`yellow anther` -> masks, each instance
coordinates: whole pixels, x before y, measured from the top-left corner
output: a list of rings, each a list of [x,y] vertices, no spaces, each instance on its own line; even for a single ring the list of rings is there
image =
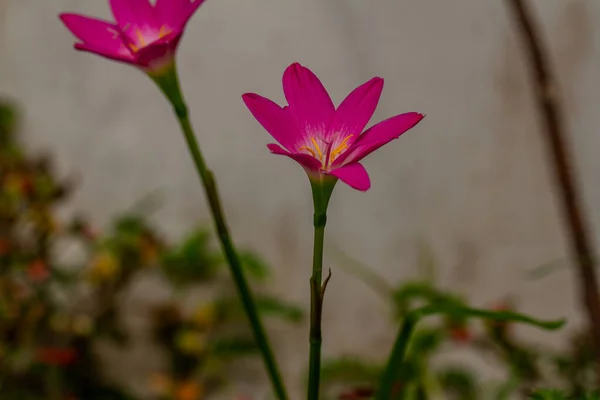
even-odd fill
[[[312,157],[317,158],[322,162],[323,158],[323,154],[317,141],[314,137],[311,137],[310,140],[311,141],[313,146],[303,146],[298,150],[306,150]]]
[[[348,135],[350,136],[345,137],[341,143],[333,150],[331,151],[330,158],[329,162],[331,163],[343,152],[347,149],[348,149],[348,142],[353,135]]]
[[[305,146],[301,146],[299,150],[305,150],[309,152],[312,156],[316,158],[315,152],[310,148]]]
[[[166,26],[162,26],[159,31],[159,39],[164,37],[171,33],[171,30]]]
[[[310,138],[310,139],[314,146],[318,154],[320,161],[323,157],[323,155],[319,146],[315,138],[313,137]]]
[[[130,43],[129,46],[132,52],[136,53],[143,47],[148,45],[147,39],[139,28],[136,28],[134,33],[137,39],[135,43]],[[160,29],[158,33],[158,39],[161,39],[173,32],[164,24]]]
[[[136,34],[138,41],[139,45],[142,46],[146,46],[146,41],[140,29],[138,28],[136,28]]]

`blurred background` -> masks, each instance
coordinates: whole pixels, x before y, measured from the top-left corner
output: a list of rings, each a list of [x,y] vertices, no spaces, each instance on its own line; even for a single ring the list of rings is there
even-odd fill
[[[561,351],[569,348],[572,334],[583,328],[577,288],[534,99],[527,62],[505,3],[498,0],[368,0],[253,0],[207,0],[190,23],[178,54],[181,77],[201,146],[217,178],[235,242],[259,257],[268,276],[258,272],[256,286],[278,302],[278,311],[267,323],[286,379],[296,397],[301,395],[307,362],[308,324],[301,311],[308,309],[312,235],[312,199],[305,173],[288,159],[271,156],[265,146],[271,139],[244,107],[239,95],[253,91],[283,103],[281,76],[286,66],[297,60],[318,74],[337,105],[352,89],[375,75],[385,78],[385,89],[372,123],[402,112],[417,111],[428,116],[417,128],[365,160],[373,188],[362,194],[340,184],[332,197],[324,258],[334,274],[327,290],[323,323],[325,359],[351,358],[381,364],[392,344],[397,324],[393,304],[364,279],[366,268],[397,293],[403,280],[426,282],[479,308],[511,303],[520,311],[547,319],[566,317],[569,325],[557,334],[526,328],[514,328],[520,340]],[[88,253],[69,245],[47,252],[35,247],[15,268],[28,268],[39,259],[49,265],[70,264],[87,271],[107,245],[121,266],[158,263],[165,270],[135,274],[114,299],[130,340],[122,348],[111,342],[92,346],[102,359],[107,381],[124,383],[139,399],[155,398],[155,374],[165,377],[165,359],[180,351],[151,341],[151,311],[176,301],[194,308],[208,295],[233,296],[226,283],[221,290],[212,280],[227,280],[227,273],[196,277],[199,283],[182,291],[164,263],[163,252],[178,260],[173,268],[185,268],[188,256],[210,267],[204,253],[190,255],[181,250],[199,228],[211,232],[210,214],[172,111],[154,85],[138,70],[73,50],[74,39],[58,19],[58,13],[69,11],[111,19],[107,1],[45,0],[1,0],[0,5],[0,96],[16,105],[17,115],[5,110],[5,140],[16,140],[27,173],[53,176],[56,188],[68,181],[68,201],[50,190],[44,204],[63,229],[81,236],[81,221],[99,233],[92,240]],[[592,226],[600,228],[600,186],[596,181],[600,168],[597,156],[600,94],[600,3],[593,0],[532,0],[554,63],[565,108],[570,143],[583,190],[585,210]],[[482,382],[505,382],[511,374],[506,362],[462,340],[443,342],[431,365],[459,362]],[[243,351],[217,392],[226,399],[238,395],[267,399],[270,389],[258,357],[242,357]],[[120,228],[130,235],[157,239],[158,260],[124,260]],[[69,286],[59,304],[64,308],[79,290]],[[92,280],[86,293],[99,302],[93,290],[107,283]],[[51,174],[37,159],[50,154],[53,166]],[[198,389],[180,400],[203,398],[210,392]],[[41,378],[40,388],[51,387],[57,373]],[[120,218],[133,218],[124,229]],[[219,249],[207,244],[206,254]],[[17,339],[7,334],[5,344]]]

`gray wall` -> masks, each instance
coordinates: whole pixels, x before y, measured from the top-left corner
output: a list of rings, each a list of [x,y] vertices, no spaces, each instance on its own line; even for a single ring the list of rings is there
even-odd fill
[[[270,155],[264,145],[271,140],[245,108],[239,95],[252,90],[282,102],[281,75],[287,65],[297,60],[315,70],[338,103],[350,89],[376,75],[386,78],[384,93],[373,122],[404,111],[426,112],[427,118],[411,132],[364,161],[372,177],[372,190],[361,194],[339,184],[330,208],[327,244],[370,265],[392,282],[418,274],[416,243],[424,240],[438,256],[441,284],[464,292],[477,305],[484,306],[509,293],[517,297],[524,310],[542,317],[570,316],[571,327],[580,321],[574,303],[574,280],[567,268],[541,281],[526,280],[526,271],[546,263],[564,260],[567,253],[551,179],[547,169],[526,67],[502,0],[289,0],[208,0],[191,22],[179,52],[180,71],[202,147],[219,180],[225,207],[237,242],[261,251],[276,268],[274,291],[291,300],[307,304],[312,235],[310,189],[303,171],[290,160]],[[57,13],[67,10],[108,17],[106,1],[52,0],[1,0],[0,5],[0,92],[18,99],[26,112],[27,143],[34,151],[51,150],[58,156],[62,171],[83,177],[73,208],[87,210],[99,224],[155,189],[172,194],[155,218],[173,236],[181,234],[196,221],[209,221],[206,205],[170,109],[146,77],[134,69],[72,50],[73,38],[57,19]],[[593,0],[536,0],[536,5],[558,67],[572,141],[585,190],[586,205],[596,225],[600,220],[599,156],[600,92],[600,2]],[[335,275],[328,289],[324,328],[324,354],[331,355],[357,351],[385,355],[393,335],[386,306],[370,290],[340,269],[336,253],[329,250],[325,256]],[[296,378],[306,362],[307,330],[273,327],[287,379]],[[543,341],[556,342],[559,337],[525,329]],[[146,369],[141,350],[131,366]]]

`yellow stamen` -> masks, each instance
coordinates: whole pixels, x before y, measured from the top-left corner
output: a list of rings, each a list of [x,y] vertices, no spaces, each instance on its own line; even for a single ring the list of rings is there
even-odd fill
[[[146,38],[140,29],[136,28],[134,33],[137,38],[137,43],[130,43],[129,46],[132,52],[136,53],[143,47],[148,45]],[[173,32],[166,26],[164,24],[160,29],[158,33],[158,39],[161,39]]]
[[[138,39],[138,43],[142,46],[146,46],[147,44],[145,39],[140,29],[138,27],[136,30],[136,34]]]
[[[298,150],[305,150],[309,152],[312,156],[316,158],[315,152],[311,149],[309,147],[303,146]]]
[[[351,137],[353,137],[353,135],[348,135],[350,136],[345,137],[341,143],[331,152],[329,162],[331,163],[343,152],[348,148],[348,142]]]
[[[319,146],[315,138],[313,137],[310,138],[310,139],[314,146],[318,154],[319,158],[319,160],[321,160],[323,156]]]
[[[171,30],[165,26],[162,26],[159,31],[159,39],[164,37],[171,33]]]

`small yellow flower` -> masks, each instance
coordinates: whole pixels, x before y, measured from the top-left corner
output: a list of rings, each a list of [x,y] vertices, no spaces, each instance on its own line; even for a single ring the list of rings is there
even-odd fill
[[[105,251],[97,255],[92,262],[89,272],[90,279],[95,282],[101,282],[109,280],[113,278],[118,273],[120,268],[119,261],[112,253]]]
[[[192,321],[200,328],[205,329],[210,327],[215,324],[216,316],[216,308],[214,304],[210,303],[201,306],[195,311],[192,317]]]
[[[206,350],[207,344],[207,340],[205,336],[201,332],[194,330],[186,329],[179,332],[176,338],[176,343],[178,348],[183,352],[187,354],[194,355],[200,355]]]
[[[57,219],[51,214],[47,212],[45,212],[40,214],[40,225],[44,227],[48,232],[58,232],[60,229],[60,225]]]
[[[73,320],[72,325],[72,329],[74,333],[80,336],[88,336],[92,331],[94,326],[93,321],[89,316],[85,315],[77,315]]]

